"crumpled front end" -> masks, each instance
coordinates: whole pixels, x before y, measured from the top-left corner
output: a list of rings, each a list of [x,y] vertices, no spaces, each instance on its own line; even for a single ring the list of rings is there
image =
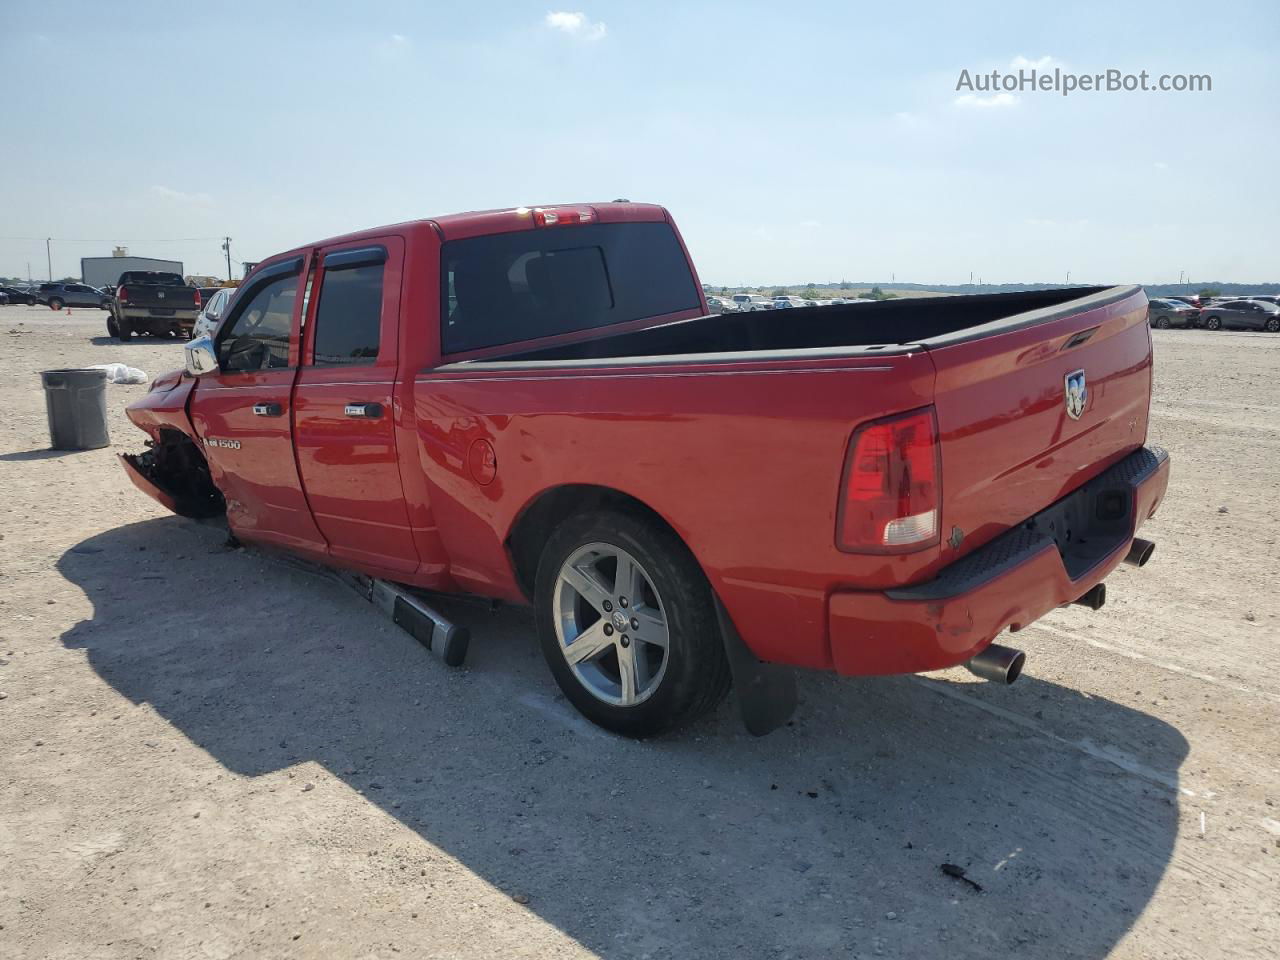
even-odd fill
[[[212,477],[186,409],[195,380],[177,370],[157,378],[146,395],[128,406],[126,413],[132,423],[150,436],[145,451],[137,454],[122,454],[119,458],[126,474],[134,485],[174,513],[193,518],[213,517],[225,513],[225,502]]]

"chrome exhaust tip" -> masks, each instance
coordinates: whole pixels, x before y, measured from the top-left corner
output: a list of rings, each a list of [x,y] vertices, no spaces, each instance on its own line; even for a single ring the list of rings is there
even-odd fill
[[[1134,538],[1130,550],[1124,559],[1125,563],[1141,568],[1150,560],[1155,548],[1154,542],[1140,538]]]
[[[1023,651],[997,644],[991,643],[963,665],[974,675],[993,682],[1009,685],[1015,682],[1022,672],[1026,659]]]
[[[1099,583],[1071,603],[1084,606],[1095,611],[1100,610],[1104,605],[1106,601],[1106,590],[1105,583]]]

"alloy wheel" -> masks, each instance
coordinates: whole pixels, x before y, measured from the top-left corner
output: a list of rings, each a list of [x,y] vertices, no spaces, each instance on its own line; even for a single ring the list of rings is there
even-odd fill
[[[554,625],[559,648],[578,682],[599,701],[616,706],[632,707],[648,699],[660,686],[668,665],[670,638],[666,613],[651,577],[631,553],[609,543],[588,543],[575,550],[561,566],[554,589],[553,602]]]

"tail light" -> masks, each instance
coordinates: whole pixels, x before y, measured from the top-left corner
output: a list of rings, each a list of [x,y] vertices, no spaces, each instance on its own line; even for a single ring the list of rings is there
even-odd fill
[[[844,474],[837,520],[836,545],[845,552],[878,553],[908,552],[938,543],[940,522],[940,454],[934,409],[930,407],[860,425],[851,438]]]
[[[194,306],[198,311],[201,307],[202,303],[202,299],[200,291],[197,288],[194,293]]]
[[[122,286],[117,289],[116,294],[117,300],[123,302],[128,300],[128,289]]]

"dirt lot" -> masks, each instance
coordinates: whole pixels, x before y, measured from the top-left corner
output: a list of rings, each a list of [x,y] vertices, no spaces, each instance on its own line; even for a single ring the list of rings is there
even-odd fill
[[[181,362],[176,342],[106,340],[102,313],[0,307],[0,927],[0,958],[295,957],[1219,957],[1274,956],[1280,936],[1280,601],[1277,596],[1280,519],[1280,336],[1160,331],[1152,438],[1175,458],[1170,496],[1145,533],[1160,544],[1151,566],[1114,573],[1104,611],[1060,610],[1013,641],[1029,652],[1028,672],[1014,688],[994,689],[957,670],[924,677],[856,681],[805,675],[795,724],[759,741],[743,732],[730,705],[679,738],[638,744],[585,725],[560,698],[540,659],[526,612],[457,608],[475,632],[467,669],[452,672],[334,582],[250,551],[229,549],[219,528],[172,518],[128,484],[113,454],[140,448],[122,408],[147,387],[110,386],[112,449],[51,453],[37,370],[121,360],[154,375]],[[943,862],[964,866],[981,891],[941,872]]]

